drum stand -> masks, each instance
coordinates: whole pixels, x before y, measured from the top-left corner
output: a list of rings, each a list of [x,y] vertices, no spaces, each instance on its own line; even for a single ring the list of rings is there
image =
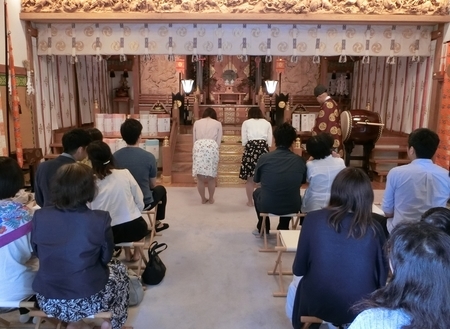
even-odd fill
[[[344,142],[345,154],[344,158],[345,160],[345,165],[348,167],[350,164],[350,160],[362,160],[362,167],[361,167],[369,176],[372,181],[373,177],[373,173],[370,169],[369,163],[370,155],[375,145],[373,142],[362,144],[356,144],[356,143],[352,141],[347,141],[349,142]],[[353,150],[355,145],[363,145],[363,156],[351,156],[351,154]]]

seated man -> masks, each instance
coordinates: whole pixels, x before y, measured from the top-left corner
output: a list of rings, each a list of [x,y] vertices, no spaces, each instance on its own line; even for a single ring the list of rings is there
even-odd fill
[[[260,183],[261,187],[256,189],[253,193],[254,204],[258,219],[257,229],[252,233],[259,236],[262,222],[261,212],[277,214],[284,214],[297,213],[301,207],[300,187],[306,180],[306,165],[304,159],[291,151],[291,147],[297,136],[294,128],[289,123],[284,123],[275,129],[274,134],[276,150],[262,155],[259,159],[255,168],[254,183]],[[289,230],[289,225],[290,217],[281,217],[277,230]],[[266,232],[270,231],[270,221],[266,221]]]
[[[144,210],[153,209],[161,200],[161,204],[158,205],[156,216],[157,225],[156,232],[166,229],[170,226],[159,222],[165,219],[165,212],[167,200],[167,193],[164,186],[156,185],[157,169],[156,159],[153,154],[144,150],[139,147],[143,125],[137,119],[127,119],[121,126],[120,132],[123,139],[126,143],[127,147],[120,149],[114,153],[114,157],[117,167],[128,169],[140,187],[144,196]]]
[[[46,161],[40,164],[37,169],[35,179],[35,195],[36,203],[41,207],[46,206],[51,204],[50,195],[50,183],[53,176],[59,168],[65,164],[81,161],[86,158],[86,147],[91,142],[91,138],[89,134],[86,130],[77,128],[69,131],[64,134],[62,138],[63,153],[54,159]]]
[[[409,135],[407,151],[409,158],[413,161],[409,164],[397,167],[390,170],[387,176],[386,187],[382,204],[382,209],[388,219],[386,225],[389,232],[397,225],[402,222],[409,221],[419,221],[422,214],[430,208],[435,207],[445,207],[449,198],[450,190],[450,180],[449,171],[433,163],[432,159],[438,147],[440,141],[438,135],[434,132],[426,128],[418,128]]]

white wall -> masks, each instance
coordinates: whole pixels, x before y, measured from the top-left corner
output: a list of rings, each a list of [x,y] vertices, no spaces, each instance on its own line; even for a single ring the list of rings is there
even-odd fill
[[[23,67],[22,61],[27,59],[26,41],[25,34],[25,24],[20,21],[19,17],[21,2],[21,0],[7,0],[9,28],[11,32],[13,50],[15,66],[18,67]],[[0,16],[1,20],[0,25],[0,64],[5,64],[5,42],[4,37],[5,33],[4,18],[4,0],[0,0]]]

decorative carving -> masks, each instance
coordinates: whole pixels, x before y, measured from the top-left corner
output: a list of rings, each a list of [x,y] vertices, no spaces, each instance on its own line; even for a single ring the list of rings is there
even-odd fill
[[[166,57],[162,55],[152,55],[149,60],[144,61],[143,56],[141,56],[140,67],[140,76],[141,94],[170,94],[173,92],[178,91],[178,80],[174,63],[168,61]]]
[[[260,1],[256,0],[192,0],[86,0],[58,0],[54,1],[44,0],[22,0],[22,12],[43,12],[47,13],[70,12],[149,12],[162,13],[166,12],[179,13],[191,12],[228,13],[283,13],[304,14],[312,12],[325,13],[356,14],[410,14],[449,15],[449,0],[398,0],[394,1],[380,0],[267,0]]]

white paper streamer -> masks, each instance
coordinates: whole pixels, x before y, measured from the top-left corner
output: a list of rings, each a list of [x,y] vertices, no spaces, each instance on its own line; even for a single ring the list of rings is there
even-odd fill
[[[241,59],[243,62],[247,62],[248,60],[247,49],[247,45],[246,30],[247,24],[243,24],[243,32],[242,49],[242,55]]]
[[[346,52],[346,25],[343,25],[342,30],[343,35],[342,39],[341,48],[341,54],[339,57],[339,63],[344,63],[347,61]]]
[[[370,62],[370,55],[369,57],[370,45],[371,27],[371,25],[368,25],[365,34],[366,39],[365,48],[365,53],[362,59],[362,64],[369,64]]]
[[[396,64],[396,60],[394,56],[395,46],[395,33],[396,27],[394,24],[392,27],[391,33],[390,50],[389,55],[386,60],[386,63],[392,65]]]
[[[145,36],[144,47],[144,61],[146,61],[150,60],[149,43],[149,37],[148,39],[149,32],[148,25],[146,22],[144,25]]]
[[[96,58],[98,62],[100,62],[102,61],[102,57],[100,51],[100,31],[99,24],[97,23],[95,24],[96,30]]]
[[[419,51],[420,39],[421,30],[421,26],[417,26],[416,31],[416,38],[414,46],[415,46],[414,55],[412,56],[412,60],[413,62],[417,62],[420,61]]]
[[[292,55],[290,59],[291,62],[293,63],[297,63],[298,61],[297,41],[297,37],[299,33],[298,29],[296,24],[294,24],[292,30],[292,42],[293,48]]]
[[[199,58],[197,50],[197,43],[198,29],[197,24],[193,24],[194,30],[193,47],[192,62],[196,62],[200,59]]]
[[[266,48],[266,52],[265,61],[266,63],[271,62],[272,62],[271,47],[271,24],[268,24],[268,35]]]
[[[78,59],[76,53],[76,24],[74,23],[72,23],[72,27],[71,31],[72,35],[72,52],[70,62],[72,64],[74,64],[78,62]]]
[[[315,48],[315,53],[313,57],[313,63],[318,64],[320,63],[320,55],[319,57],[320,49],[320,34],[321,24],[317,25],[316,43]]]
[[[119,58],[120,62],[125,62],[127,59],[125,54],[124,53],[124,43],[125,31],[124,24],[122,23],[120,23],[120,27],[122,30],[122,37],[120,39],[120,51]]]

